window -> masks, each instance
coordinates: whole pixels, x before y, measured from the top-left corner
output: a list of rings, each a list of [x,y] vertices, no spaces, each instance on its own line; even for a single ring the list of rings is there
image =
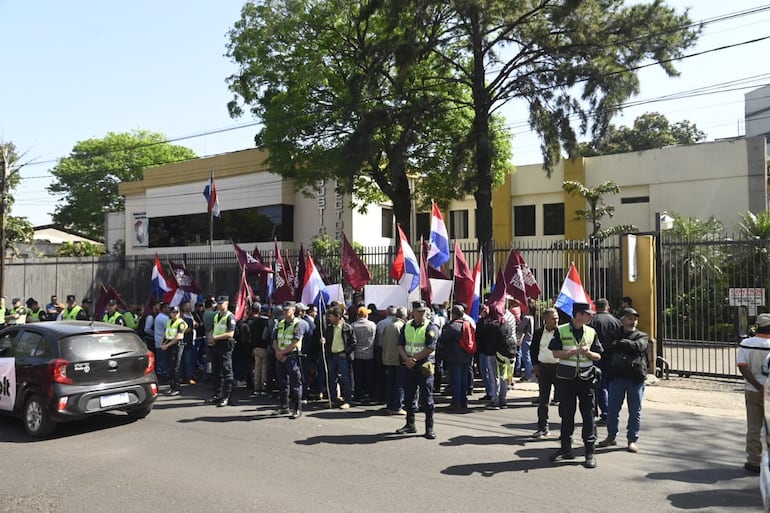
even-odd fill
[[[552,204],[543,204],[543,235],[563,235],[565,232],[564,209],[564,203],[556,203]]]
[[[293,241],[293,206],[281,204],[223,211],[220,218],[214,220],[214,240],[232,240],[236,242],[244,242],[248,241],[265,242],[271,241],[275,238],[280,241]],[[203,245],[208,244],[209,234],[209,217],[206,213],[151,218],[149,225],[149,247],[173,247]]]
[[[465,239],[469,238],[468,221],[468,210],[456,210],[449,212],[449,237],[453,239]]]
[[[425,240],[429,240],[430,236],[430,231],[431,213],[417,213],[415,216],[416,230],[416,234],[411,238],[416,241],[421,237]]]
[[[649,203],[649,196],[640,196],[638,197],[631,197],[621,198],[621,204],[647,203]]]
[[[514,236],[535,236],[535,205],[514,206]]]
[[[382,208],[381,221],[381,236],[385,238],[394,238],[394,210],[387,208]]]
[[[42,352],[39,354],[37,350],[39,345],[42,340],[42,336],[39,334],[26,331],[21,336],[17,342],[14,349],[14,355],[16,358],[25,357],[41,356]]]

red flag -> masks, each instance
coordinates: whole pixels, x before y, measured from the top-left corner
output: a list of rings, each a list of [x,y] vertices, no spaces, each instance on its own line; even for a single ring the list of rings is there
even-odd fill
[[[282,302],[293,300],[293,293],[291,287],[291,283],[281,254],[276,241],[275,242],[275,257],[274,284],[274,289],[273,298],[275,303],[284,303]]]
[[[510,250],[504,272],[506,293],[512,298],[526,304],[527,300],[526,293],[522,271],[518,265],[518,261],[516,256],[518,252],[512,249]]]
[[[492,320],[503,321],[506,301],[506,280],[502,269],[498,269],[497,279],[493,290],[487,300],[487,305],[489,308],[489,318]]]
[[[474,297],[475,281],[474,273],[470,269],[458,242],[455,240],[454,261],[454,299],[465,304],[469,310],[472,306]]]
[[[202,288],[190,271],[183,265],[176,264],[169,259],[169,265],[172,271],[172,276],[176,283],[178,288],[186,292],[197,294],[202,294]]]
[[[420,289],[421,299],[426,302],[427,305],[433,305],[433,293],[432,288],[426,267],[426,261],[421,251],[420,266]]]
[[[263,258],[256,244],[252,253],[252,258],[258,263],[262,265],[262,270],[257,273],[258,287],[258,291],[264,296],[261,296],[267,300],[268,280],[268,273],[272,273],[272,269],[266,266]]]
[[[127,304],[124,301],[121,296],[112,286],[106,287],[102,283],[101,288],[101,293],[99,298],[95,305],[95,320],[101,321],[103,313],[106,311],[106,306],[108,301],[113,299],[117,301],[119,308],[125,311],[129,309]]]
[[[246,308],[248,299],[253,295],[250,285],[248,283],[245,269],[243,269],[241,273],[241,278],[239,288],[236,296],[235,311],[235,317],[238,321],[246,317]]]
[[[240,267],[246,272],[247,276],[262,273],[269,273],[273,272],[269,267],[265,266],[260,255],[256,248],[255,249],[256,254],[260,256],[258,260],[254,255],[250,255],[233,241],[234,250]]]
[[[517,264],[521,272],[527,297],[537,299],[542,293],[541,287],[538,284],[534,275],[523,258],[517,250],[516,254]]]
[[[342,258],[340,264],[345,279],[352,288],[356,291],[360,291],[371,279],[371,275],[366,265],[356,253],[343,232],[342,237],[343,248],[342,249]]]

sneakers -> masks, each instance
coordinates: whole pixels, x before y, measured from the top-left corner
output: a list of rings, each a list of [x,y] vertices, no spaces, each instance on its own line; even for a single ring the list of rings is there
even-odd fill
[[[571,460],[575,459],[575,456],[571,449],[560,449],[549,457],[550,461],[555,462],[566,460]]]
[[[278,408],[272,412],[271,416],[285,415],[289,413],[289,409],[287,408]]]
[[[392,416],[404,416],[406,415],[406,411],[404,409],[401,409],[397,410],[387,410],[388,414]]]
[[[598,443],[597,446],[603,448],[611,446],[615,446],[617,445],[617,441],[615,437],[613,436],[608,436],[608,437]]]
[[[538,439],[547,438],[550,434],[549,430],[545,429],[540,429],[532,434],[531,437],[533,439]]]
[[[550,406],[559,406],[560,402],[561,401],[555,400],[551,400],[550,402]]]
[[[188,382],[189,385],[196,385],[196,381],[193,379],[189,379]]]
[[[401,428],[398,429],[394,432],[397,434],[412,434],[417,432],[417,428],[413,425],[407,424]]]
[[[499,410],[500,408],[500,407],[497,403],[491,402],[485,406],[486,409],[495,410]]]
[[[638,447],[635,441],[629,441],[627,448],[627,451],[631,453],[637,453],[638,451]]]
[[[343,402],[343,403],[339,405],[339,409],[345,410],[350,408],[350,404],[346,402]]]
[[[748,463],[745,463],[743,467],[747,472],[751,474],[756,475],[760,474],[761,470],[759,465],[752,464],[747,462]]]
[[[291,419],[296,419],[302,416],[302,410],[300,409],[296,409],[292,411],[289,417]]]
[[[588,453],[585,457],[585,461],[583,465],[585,468],[592,469],[597,467],[597,461],[595,455],[592,453]]]
[[[177,389],[172,389],[174,390],[170,390],[168,393],[169,396],[176,396],[180,395],[180,391]]]

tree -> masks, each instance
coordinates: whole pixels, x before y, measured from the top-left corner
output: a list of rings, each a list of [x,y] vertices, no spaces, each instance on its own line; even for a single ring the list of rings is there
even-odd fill
[[[11,216],[7,216],[5,232],[6,234],[6,246],[13,254],[17,255],[21,254],[18,244],[33,242],[34,228],[26,217]]]
[[[476,186],[472,155],[464,141],[472,130],[471,92],[465,84],[452,80],[450,64],[434,51],[446,33],[446,6],[394,0],[330,0],[314,2],[268,0],[247,3],[229,35],[228,54],[240,69],[226,80],[235,97],[228,106],[232,117],[242,116],[246,108],[264,124],[254,140],[268,150],[271,170],[292,179],[299,188],[307,191],[317,188],[319,180],[336,180],[338,193],[354,193],[363,209],[369,201],[391,200],[397,221],[408,231],[411,207],[408,173],[420,174],[419,196],[445,202],[472,193]],[[490,143],[497,153],[491,164],[492,181],[501,184],[510,168],[509,134],[501,120],[491,121],[497,130]],[[457,98],[466,98],[465,106],[456,104]]]
[[[63,196],[62,202],[57,205],[53,214],[53,222],[96,239],[104,239],[104,213],[123,210],[124,199],[118,194],[118,183],[140,180],[146,167],[196,158],[195,153],[190,149],[168,143],[163,134],[146,131],[133,131],[128,133],[108,133],[104,138],[78,141],[69,156],[61,159],[51,171],[55,181],[47,187],[49,192]]]
[[[106,254],[106,250],[104,245],[87,242],[81,242],[77,241],[75,242],[65,242],[57,249],[57,256],[66,257],[100,256]]]
[[[590,188],[577,181],[565,181],[562,186],[564,191],[573,196],[579,196],[585,199],[589,207],[585,209],[577,209],[575,220],[591,222],[592,230],[589,236],[589,240],[602,240],[613,234],[638,231],[638,228],[632,225],[618,225],[602,231],[602,220],[606,217],[614,217],[614,206],[605,204],[604,196],[608,194],[620,194],[620,188],[615,182],[607,181],[594,188]]]
[[[4,285],[6,250],[9,246],[17,253],[16,242],[26,242],[32,238],[30,223],[24,218],[9,218],[13,198],[10,192],[20,181],[20,170],[25,164],[20,162],[21,157],[18,153],[13,143],[0,141],[0,296],[4,292]]]
[[[672,145],[691,144],[704,140],[707,136],[693,124],[686,120],[671,124],[663,114],[654,112],[643,114],[635,119],[632,127],[617,127],[610,125],[604,135],[591,141],[578,144],[573,156],[589,156],[605,155],[661,148]]]

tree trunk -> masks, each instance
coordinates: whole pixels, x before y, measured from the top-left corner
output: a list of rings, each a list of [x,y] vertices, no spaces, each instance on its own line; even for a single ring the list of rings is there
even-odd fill
[[[411,193],[408,178],[404,175],[399,177],[394,185],[394,193],[390,198],[392,202],[393,206],[396,223],[400,224],[410,242],[412,242],[411,225]],[[394,235],[397,237],[397,231]]]

